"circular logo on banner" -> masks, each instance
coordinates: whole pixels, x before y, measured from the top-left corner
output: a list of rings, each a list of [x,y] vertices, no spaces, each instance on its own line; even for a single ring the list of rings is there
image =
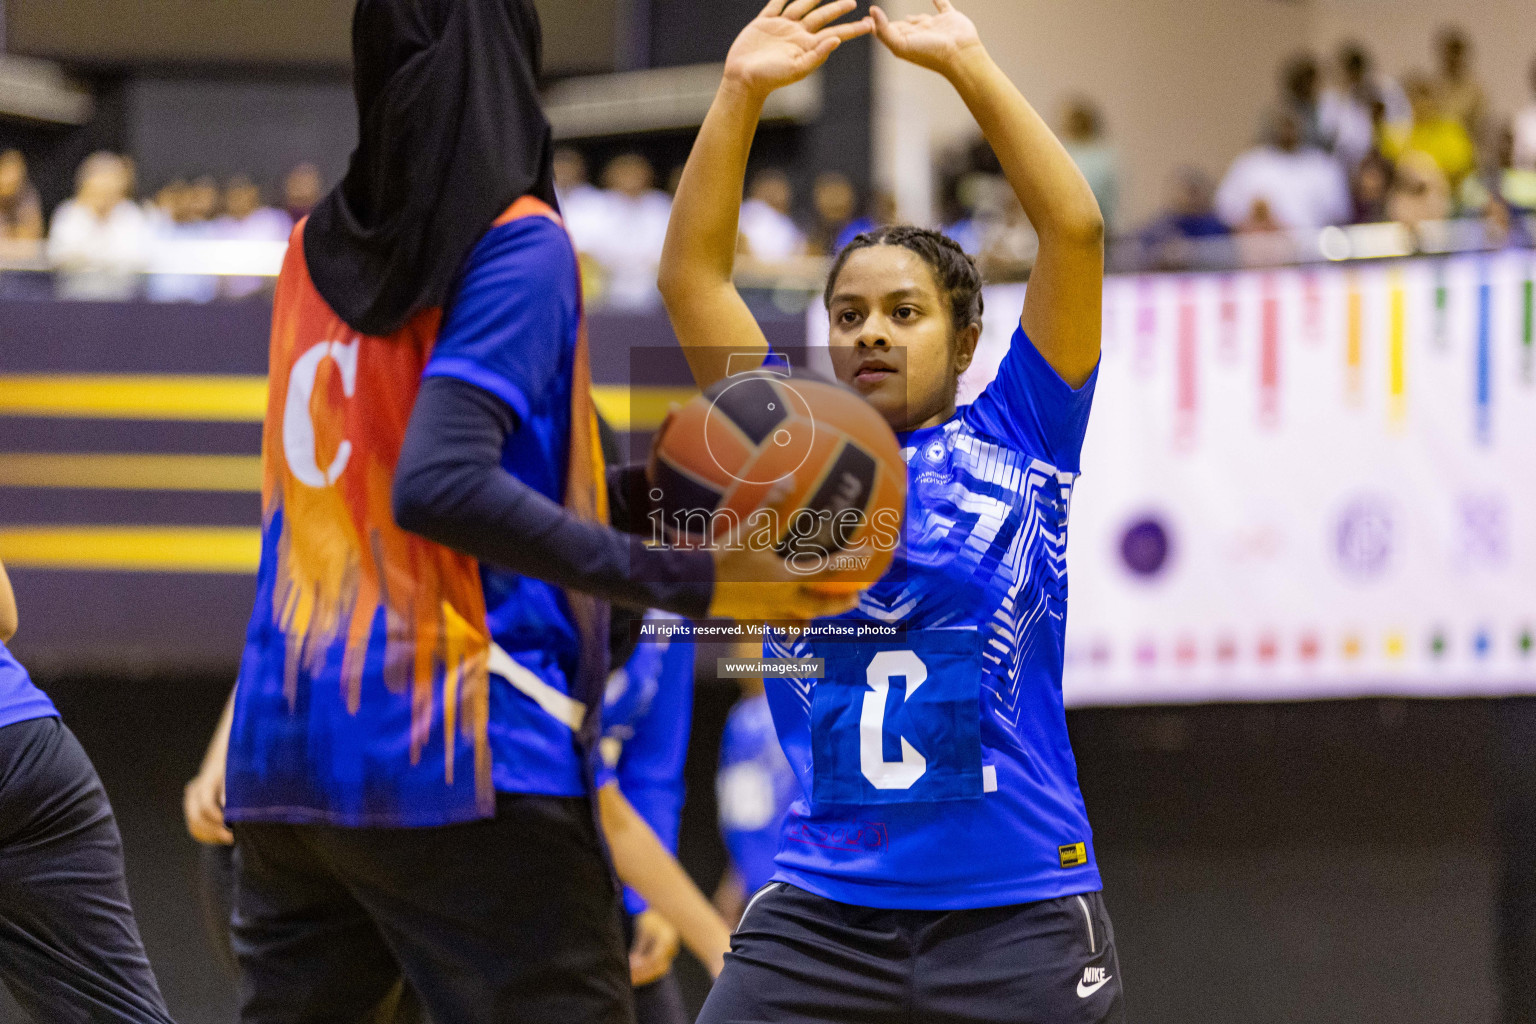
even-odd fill
[[[1120,545],[1120,555],[1125,566],[1133,575],[1143,579],[1151,579],[1160,575],[1168,566],[1172,552],[1172,538],[1169,530],[1156,515],[1144,515],[1132,521],[1122,534]]]
[[[1394,520],[1388,504],[1382,498],[1360,498],[1346,506],[1339,516],[1335,530],[1335,552],[1339,563],[1345,573],[1358,579],[1367,580],[1381,576],[1390,566],[1394,551]]]

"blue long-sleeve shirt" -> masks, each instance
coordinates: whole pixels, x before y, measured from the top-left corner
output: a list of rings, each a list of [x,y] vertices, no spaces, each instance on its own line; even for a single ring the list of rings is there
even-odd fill
[[[596,773],[599,786],[613,781],[670,852],[676,853],[681,813],[685,795],[683,777],[689,738],[693,697],[694,643],[686,639],[642,640],[623,667],[610,674],[604,703],[600,761]],[[632,915],[643,911],[647,904],[637,893],[626,889],[626,908]],[[646,622],[680,621],[676,616],[654,611],[646,614]]]

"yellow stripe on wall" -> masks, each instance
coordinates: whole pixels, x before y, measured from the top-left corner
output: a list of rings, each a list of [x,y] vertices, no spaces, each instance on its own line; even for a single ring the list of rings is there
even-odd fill
[[[33,374],[0,376],[0,415],[49,417],[236,422],[262,422],[267,407],[266,377],[254,375]]]
[[[174,420],[262,423],[267,405],[266,377],[253,375],[39,374],[0,376],[0,415],[92,419]],[[663,421],[670,403],[684,403],[698,391],[689,387],[633,387],[606,385],[594,387],[594,399],[602,415],[619,431],[654,430]]]
[[[259,493],[263,482],[260,456],[223,455],[55,454],[0,454],[0,487],[194,491]]]
[[[74,526],[68,527],[17,527],[0,529],[0,560],[11,568],[162,572],[254,574],[259,566],[261,540],[258,527],[153,527]]]
[[[629,387],[617,385],[593,386],[593,399],[598,411],[614,430],[621,432],[638,431],[653,431],[661,425],[671,404],[683,404],[699,393],[696,387]]]

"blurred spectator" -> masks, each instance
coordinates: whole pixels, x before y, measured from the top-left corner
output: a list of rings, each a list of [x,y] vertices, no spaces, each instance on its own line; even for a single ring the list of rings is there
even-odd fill
[[[1115,230],[1119,195],[1120,179],[1118,153],[1107,139],[1101,115],[1096,105],[1085,97],[1075,97],[1068,102],[1063,113],[1061,139],[1069,154],[1085,177],[1097,200],[1105,222],[1111,232]]]
[[[993,179],[1000,187],[986,189],[989,195],[977,212],[978,244],[974,254],[984,277],[990,280],[1019,280],[1026,275],[1038,252],[1038,237],[1027,217],[1013,189],[1002,179]]]
[[[601,208],[605,200],[604,194],[589,182],[586,160],[578,151],[569,147],[560,147],[553,155],[554,182],[562,216],[568,230],[579,245],[582,239],[590,237],[594,223],[600,224],[602,216]]]
[[[285,212],[263,204],[260,188],[246,175],[237,175],[228,180],[223,195],[223,215],[213,222],[212,237],[222,239],[264,241],[286,241],[294,224]]]
[[[1281,108],[1295,116],[1299,128],[1302,147],[1327,148],[1328,144],[1324,134],[1320,115],[1321,83],[1319,71],[1315,58],[1309,54],[1299,54],[1286,63],[1281,74]]]
[[[1475,150],[1472,139],[1462,121],[1445,113],[1433,82],[1419,74],[1408,79],[1407,89],[1413,112],[1413,120],[1407,130],[1388,125],[1379,144],[1385,156],[1399,164],[1408,151],[1419,151],[1427,154],[1437,163],[1453,189],[1459,186],[1462,180],[1475,166]]]
[[[967,253],[973,255],[980,251],[982,244],[982,234],[980,222],[967,210],[962,210],[960,217],[943,225],[941,232],[957,243]]]
[[[323,189],[322,180],[318,169],[314,164],[305,162],[294,167],[285,178],[284,187],[284,204],[286,212],[291,221],[295,223],[309,214],[322,197]]]
[[[200,175],[189,184],[185,193],[186,213],[186,222],[202,224],[212,221],[219,211],[220,195],[217,180],[211,175]]]
[[[223,198],[224,214],[210,225],[210,238],[233,241],[282,242],[288,239],[294,223],[285,212],[263,204],[259,187],[246,175],[236,175],[227,182]],[[241,298],[258,293],[272,283],[272,279],[259,277],[227,277],[223,282],[223,293],[229,298]]]
[[[1393,123],[1406,124],[1411,120],[1411,109],[1400,85],[1391,77],[1373,75],[1371,57],[1359,43],[1349,42],[1340,47],[1338,59],[1338,83],[1323,92],[1318,105],[1319,124],[1324,143],[1351,172],[1358,167],[1375,146],[1377,118]]]
[[[12,149],[0,153],[0,241],[36,241],[42,237],[43,217],[38,193],[29,180],[25,159],[20,151]]]
[[[669,198],[674,199],[680,186],[683,173],[685,169],[685,164],[676,164],[669,173],[665,186],[665,191]]]
[[[186,179],[175,178],[162,185],[153,200],[144,203],[144,210],[151,229],[157,235],[169,230],[169,226],[176,223],[184,207],[187,184]]]
[[[1428,154],[1420,150],[1408,150],[1397,162],[1386,209],[1388,219],[1415,226],[1425,221],[1448,219],[1452,211],[1450,184],[1438,163]]]
[[[868,217],[871,222],[871,228],[894,225],[899,221],[897,204],[894,194],[886,190],[875,190]]]
[[[1183,252],[1188,241],[1228,235],[1230,229],[1216,214],[1214,206],[1214,183],[1204,171],[1195,167],[1185,167],[1178,170],[1173,177],[1164,213],[1145,228],[1141,236],[1142,243],[1157,265],[1179,265],[1188,261]]]
[[[1513,140],[1512,166],[1523,170],[1536,171],[1536,60],[1533,60],[1529,70],[1529,84],[1532,95],[1526,106],[1519,111],[1515,117],[1513,125]]]
[[[792,187],[786,174],[777,168],[760,171],[749,184],[746,200],[741,209],[739,227],[742,253],[764,262],[782,262],[804,253],[806,238],[790,216],[793,200]]]
[[[1316,228],[1347,221],[1351,212],[1347,181],[1336,159],[1319,149],[1303,145],[1303,127],[1296,112],[1286,109],[1273,114],[1266,141],[1239,156],[1230,167],[1214,199],[1216,213],[1230,228],[1247,231]]]
[[[160,189],[147,213],[151,232],[157,245],[188,240],[199,240],[207,237],[210,222],[198,216],[192,186],[183,179],[175,179]],[[159,273],[148,276],[145,286],[147,299],[159,302],[208,302],[217,296],[218,279],[208,275]]]
[[[967,148],[953,188],[954,196],[952,207],[958,207],[959,217],[945,226],[944,232],[977,260],[985,274],[997,279],[1016,278],[1026,272],[1037,251],[1038,239],[989,144],[979,137]]]
[[[76,299],[127,299],[137,291],[138,277],[148,263],[151,241],[146,215],[129,197],[132,170],[122,158],[109,152],[96,152],[86,159],[77,171],[75,197],[61,204],[54,214],[47,244],[49,260],[58,269],[57,290],[60,297]]]
[[[1476,174],[1468,175],[1457,194],[1463,212],[1501,215],[1491,207],[1499,203],[1507,207],[1503,215],[1536,211],[1536,168],[1516,165],[1515,156],[1515,135],[1513,126],[1506,124],[1499,130],[1485,166]]]
[[[1442,116],[1460,123],[1470,139],[1477,140],[1486,110],[1485,91],[1470,71],[1470,42],[1462,29],[1453,26],[1443,29],[1437,40],[1438,72],[1430,87]],[[1448,169],[1447,175],[1455,177]]]
[[[1517,211],[1523,213],[1536,213],[1536,169],[1528,166],[1514,166],[1512,162],[1500,168],[1498,197]],[[1508,150],[1512,159],[1513,153],[1513,136],[1511,131],[1508,137]]]
[[[956,154],[941,186],[941,207],[945,222],[944,233],[955,241],[969,254],[976,255],[985,247],[985,237],[994,226],[994,218],[1000,218],[1002,213],[1001,190],[1009,188],[995,153],[983,138],[976,137],[965,149]]]
[[[821,174],[816,178],[813,189],[813,204],[815,219],[808,243],[809,252],[821,255],[833,255],[856,235],[873,227],[873,221],[858,215],[857,193],[849,179],[840,172],[829,171]]]
[[[1353,223],[1380,223],[1390,219],[1387,210],[1388,199],[1394,182],[1394,166],[1379,151],[1373,148],[1355,169],[1351,179],[1351,192],[1353,203]]]
[[[1483,215],[1483,225],[1486,239],[1492,246],[1529,249],[1536,245],[1527,221],[1522,217],[1516,216],[1517,211],[1507,203],[1496,197],[1489,204]]]
[[[670,198],[654,187],[655,171],[648,160],[636,152],[615,157],[603,170],[604,195],[593,221],[582,232],[587,236],[573,235],[577,247],[598,261],[608,276],[601,294],[609,306],[634,309],[651,307],[660,299],[656,289],[656,278],[670,211]]]

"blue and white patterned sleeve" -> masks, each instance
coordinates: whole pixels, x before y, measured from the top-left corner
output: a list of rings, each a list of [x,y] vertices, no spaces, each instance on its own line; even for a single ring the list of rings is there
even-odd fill
[[[1020,450],[1044,458],[1059,470],[1074,473],[1080,472],[1080,455],[1098,375],[1097,366],[1083,386],[1073,389],[1059,376],[1020,326],[1016,329],[997,374],[967,411],[968,422],[978,431]]]

